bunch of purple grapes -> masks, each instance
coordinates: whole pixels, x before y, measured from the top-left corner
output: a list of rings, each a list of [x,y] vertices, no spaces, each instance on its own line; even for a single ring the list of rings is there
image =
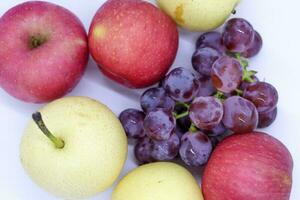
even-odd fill
[[[263,128],[268,126],[276,119],[277,109],[278,93],[271,84],[259,81],[255,76],[256,72],[248,69],[248,62],[245,58],[253,57],[259,52],[262,46],[262,39],[258,32],[254,30],[250,23],[243,19],[237,18],[228,20],[223,33],[213,32],[203,33],[196,42],[196,50],[192,58],[192,63],[196,73],[188,69],[179,67],[170,71],[157,87],[151,88],[145,91],[140,98],[140,102],[142,110],[132,109],[125,110],[120,114],[119,118],[129,139],[138,139],[134,150],[137,161],[141,164],[159,161],[169,161],[179,157],[186,165],[197,167],[206,164],[214,148],[223,138],[232,133],[244,133],[251,132],[258,127]]]

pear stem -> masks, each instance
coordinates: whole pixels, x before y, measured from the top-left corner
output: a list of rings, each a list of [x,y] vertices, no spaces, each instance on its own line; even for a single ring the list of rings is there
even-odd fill
[[[37,112],[32,114],[32,118],[37,125],[40,129],[54,144],[56,148],[62,149],[64,146],[65,145],[63,140],[54,136],[49,130],[46,126],[42,118],[42,116],[40,112]]]

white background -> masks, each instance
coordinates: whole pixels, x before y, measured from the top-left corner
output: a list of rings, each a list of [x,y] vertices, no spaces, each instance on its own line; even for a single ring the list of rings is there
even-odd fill
[[[237,7],[237,15],[245,18],[250,21],[255,28],[261,33],[264,41],[264,46],[260,54],[251,60],[250,63],[253,68],[259,71],[258,77],[271,83],[278,89],[280,97],[278,108],[278,116],[276,121],[270,128],[263,130],[279,139],[288,147],[292,154],[294,159],[294,180],[291,200],[300,200],[300,133],[299,129],[300,121],[300,85],[299,81],[300,73],[300,57],[299,53],[300,43],[300,29],[299,24],[300,14],[299,10],[300,4],[298,0],[288,0],[284,1],[274,0],[245,0]],[[0,167],[0,199],[11,200],[9,199],[32,200],[52,200],[56,198],[45,192],[32,182],[24,172],[19,160],[19,144],[24,129],[32,113],[44,105],[35,105],[21,102],[9,96],[1,89],[0,90]],[[124,109],[130,107],[139,108],[139,95],[142,91],[130,90],[118,85],[104,77],[99,71],[93,61],[90,60],[86,73],[79,84],[69,95],[82,95],[94,98],[108,105],[117,115]],[[81,19],[87,30],[94,14],[105,0],[49,0],[71,10]],[[182,66],[191,68],[190,59],[194,49],[194,44],[199,33],[190,33],[181,31],[180,48],[175,62],[173,66]],[[2,0],[0,3],[0,16],[12,6],[25,1],[19,0]],[[132,146],[129,149],[129,157],[121,176],[122,176],[135,167],[132,151]],[[112,188],[92,199],[109,200]]]

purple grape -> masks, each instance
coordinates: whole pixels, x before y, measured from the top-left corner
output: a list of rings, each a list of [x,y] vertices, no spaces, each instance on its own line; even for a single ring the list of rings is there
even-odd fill
[[[256,108],[254,104],[248,100],[238,96],[233,96],[226,99],[223,104],[224,110],[224,114],[222,122],[223,122],[224,126],[235,133],[243,133],[252,132],[256,127],[257,129],[258,121],[258,113]]]
[[[249,85],[244,91],[243,97],[251,101],[256,107],[259,113],[262,113],[267,112],[272,110],[276,107],[278,100],[278,93],[275,87],[268,83],[264,82],[257,82]]]
[[[213,64],[222,54],[220,53],[216,50],[212,48],[208,47],[203,47],[205,48],[200,48],[195,51],[192,57],[192,64],[194,69],[198,72],[203,75],[210,76],[211,72],[211,69]]]
[[[221,122],[223,115],[223,107],[222,102],[218,99],[214,97],[199,97],[195,98],[190,107],[189,112],[189,116],[191,120],[197,127],[201,129],[210,130],[214,128]]]
[[[223,135],[219,136],[209,136],[209,138],[212,144],[213,149],[226,137]]]
[[[252,83],[247,81],[242,81],[241,86],[240,84],[239,89],[243,91],[251,84],[256,82],[260,82],[259,81],[258,77],[254,75],[255,76],[250,77],[254,80],[253,81]]]
[[[255,30],[255,35],[253,40],[250,45],[242,54],[243,57],[248,58],[252,57],[258,54],[262,47],[263,43],[263,41],[261,35],[256,31]]]
[[[163,87],[172,98],[177,101],[182,102],[188,102],[192,100],[197,94],[199,89],[199,80],[198,80],[196,75],[191,72],[190,70],[180,67],[180,68],[173,69],[165,78],[163,82]]]
[[[174,132],[169,139],[162,141],[154,141],[153,139],[153,146],[152,157],[157,161],[168,161],[174,159],[178,154],[180,146],[180,140],[178,136]]]
[[[140,99],[142,109],[143,109],[145,113],[148,113],[158,108],[161,108],[166,110],[172,112],[175,106],[175,102],[172,98],[167,95],[166,91],[162,88],[150,88],[143,93]]]
[[[177,126],[174,132],[178,137],[180,139],[181,139],[185,132],[188,132],[186,131],[184,132],[182,129]]]
[[[205,47],[210,47],[215,49],[221,53],[224,53],[226,50],[226,48],[223,43],[222,39],[222,35],[221,33],[212,31],[213,32],[208,32],[201,35],[198,39],[196,43],[196,49],[202,48]]]
[[[223,34],[223,42],[229,51],[234,52],[240,53],[244,52],[251,46],[252,40],[254,40],[255,31],[250,23],[244,19],[240,18],[233,18],[226,23],[225,28]]]
[[[143,124],[145,116],[143,112],[135,109],[126,109],[119,115],[119,119],[126,133],[128,138],[135,138],[133,139],[143,138],[145,135]]]
[[[134,153],[136,158],[140,165],[141,164],[150,163],[155,161],[156,160],[152,157],[153,145],[153,141],[147,137],[140,139],[136,145],[135,144]]]
[[[199,75],[199,79],[198,79],[200,83],[200,87],[198,92],[197,97],[204,96],[211,96],[212,94],[216,92],[216,88],[214,86],[212,82],[212,80],[210,76]]]
[[[223,56],[216,60],[212,67],[212,72],[211,74],[212,78],[212,82],[215,87],[216,88],[220,91],[226,93],[230,93],[237,89],[241,82],[243,77],[243,69],[240,63],[240,62],[235,59],[228,56]]]
[[[267,112],[261,113],[259,113],[259,117],[258,128],[265,128],[271,125],[275,120],[277,116],[277,107],[276,107],[272,110]]]
[[[219,125],[207,133],[205,132],[203,133],[206,133],[210,139],[212,143],[213,148],[215,148],[217,144],[223,140],[228,134],[229,133],[228,129],[224,126],[222,122]]]
[[[202,165],[206,164],[212,151],[212,144],[208,137],[203,133],[199,131],[194,133],[187,132],[181,139],[181,146],[179,151],[181,159],[183,160],[186,165],[196,167],[202,166]]]
[[[222,122],[220,122],[217,126],[212,129],[213,130],[208,131],[207,135],[211,137],[214,137],[221,136],[227,133],[228,131],[228,129],[224,126]],[[204,131],[205,133],[207,132],[205,131]]]
[[[172,114],[171,112],[165,110],[159,109],[158,110],[152,111],[147,114],[144,120],[144,129],[148,137],[154,140],[167,140],[171,135],[176,125],[175,119]]]

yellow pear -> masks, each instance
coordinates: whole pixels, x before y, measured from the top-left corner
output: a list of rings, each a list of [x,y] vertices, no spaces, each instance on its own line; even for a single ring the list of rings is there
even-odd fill
[[[38,112],[33,114],[33,118],[26,129],[20,145],[20,155],[21,161],[26,171],[32,179],[35,182],[47,191],[59,197],[66,199],[81,199],[89,197],[103,191],[112,185],[120,173],[124,165],[127,155],[127,139],[123,129],[120,123],[111,110],[104,105],[97,101],[86,97],[67,97],[55,101],[47,105]]]
[[[113,192],[112,196],[112,200],[203,200],[202,192],[194,177],[190,173],[190,172],[181,166],[173,163],[163,162],[156,162],[158,163],[147,164],[139,167],[128,173],[118,184]]]
[[[207,31],[215,29],[224,23],[226,20],[234,10],[236,6],[240,0],[156,0],[160,8],[164,11],[176,21],[176,23],[182,27],[191,31]]]

